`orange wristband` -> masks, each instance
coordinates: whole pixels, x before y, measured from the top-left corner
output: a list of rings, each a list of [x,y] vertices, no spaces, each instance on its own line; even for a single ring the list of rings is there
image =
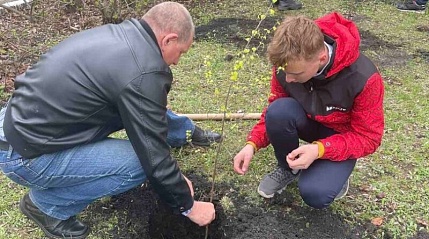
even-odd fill
[[[321,158],[324,154],[325,152],[325,148],[322,142],[318,141],[314,141],[313,144],[317,144],[318,146],[318,158]]]
[[[254,148],[254,152],[257,152],[258,150],[258,149],[255,143],[251,141],[248,141],[245,143],[250,145]]]

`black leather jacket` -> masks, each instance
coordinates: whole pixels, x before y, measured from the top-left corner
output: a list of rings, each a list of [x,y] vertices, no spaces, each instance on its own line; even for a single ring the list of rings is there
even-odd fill
[[[34,158],[44,154],[55,152],[103,139],[113,132],[124,128],[148,178],[157,192],[173,209],[177,213],[190,209],[194,203],[189,188],[181,173],[176,161],[170,156],[170,149],[166,141],[167,129],[166,113],[167,97],[173,79],[171,70],[164,61],[152,30],[148,26],[134,18],[117,25],[111,24],[78,33],[58,44],[41,57],[40,61],[15,79],[15,91],[8,106],[4,121],[4,130],[7,140],[17,152],[26,158]]]

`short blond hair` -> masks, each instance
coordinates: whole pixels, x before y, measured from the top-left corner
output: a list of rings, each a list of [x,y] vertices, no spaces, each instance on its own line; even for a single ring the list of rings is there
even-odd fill
[[[179,42],[188,42],[190,38],[194,36],[195,32],[194,24],[191,16],[189,12],[182,4],[175,2],[163,2],[156,5],[147,11],[142,18],[149,24],[156,35],[164,33],[177,33]]]
[[[267,49],[267,55],[270,62],[275,66],[282,67],[286,66],[288,62],[296,60],[309,60],[314,58],[318,53],[324,49],[324,35],[314,21],[303,16],[291,16],[284,19],[284,20],[276,30],[274,36]]]

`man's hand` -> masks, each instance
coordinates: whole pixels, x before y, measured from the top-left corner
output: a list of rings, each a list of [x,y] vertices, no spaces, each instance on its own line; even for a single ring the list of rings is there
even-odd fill
[[[200,226],[204,226],[207,225],[212,222],[215,218],[215,211],[214,206],[212,203],[208,202],[194,201],[194,203],[191,211],[187,216],[189,219]]]
[[[185,176],[182,174],[182,175],[185,179],[188,184],[189,188],[191,192],[192,197],[194,197],[194,191],[192,182]]]
[[[253,157],[254,153],[254,149],[252,145],[247,144],[247,145],[243,147],[241,151],[234,157],[234,169],[238,174],[243,175],[247,172],[250,164],[250,162]]]
[[[288,164],[291,169],[296,170],[307,169],[318,157],[318,145],[316,144],[308,144],[299,147],[287,155],[286,159]]]

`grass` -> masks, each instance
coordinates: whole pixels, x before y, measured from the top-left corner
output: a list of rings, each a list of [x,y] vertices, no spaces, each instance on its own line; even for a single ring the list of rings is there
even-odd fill
[[[347,14],[364,17],[356,23],[361,31],[368,31],[380,39],[389,43],[398,45],[398,49],[371,49],[365,52],[372,58],[383,59],[379,56],[396,51],[403,51],[408,60],[405,64],[380,65],[380,70],[385,80],[385,114],[386,126],[382,145],[375,154],[361,159],[352,175],[351,188],[348,198],[335,203],[330,207],[333,211],[346,217],[351,225],[370,223],[373,218],[383,218],[383,224],[372,234],[363,234],[362,238],[385,238],[387,233],[394,238],[410,238],[419,230],[428,229],[429,215],[428,209],[429,193],[429,160],[429,91],[428,57],[423,55],[416,57],[419,51],[429,52],[428,32],[420,32],[415,30],[417,26],[427,23],[428,14],[399,13],[391,3],[376,1],[365,1],[357,3],[346,1],[325,0],[316,2],[304,0],[305,9],[287,14],[302,14],[315,18],[334,10]],[[252,60],[246,56],[244,68],[238,74],[238,79],[233,85],[229,103],[225,106],[226,93],[231,83],[230,76],[239,57],[235,57],[230,61],[225,60],[225,56],[230,55],[234,56],[243,49],[233,44],[220,43],[214,39],[206,39],[202,41],[196,41],[189,53],[184,56],[178,66],[173,67],[175,78],[174,84],[169,96],[170,104],[174,111],[182,113],[197,113],[248,112],[260,112],[265,105],[269,90],[270,69],[268,63],[264,56],[256,57]],[[259,206],[264,202],[257,194],[255,189],[263,175],[272,169],[275,163],[272,147],[260,151],[254,156],[249,173],[245,176],[238,176],[233,172],[231,160],[244,144],[246,135],[256,121],[226,121],[224,133],[225,137],[219,159],[216,182],[227,182],[237,187],[251,206]],[[0,238],[39,238],[43,235],[18,211],[18,200],[27,190],[9,181],[4,175],[0,173]],[[254,19],[266,10],[265,1],[249,1],[239,4],[235,1],[220,1],[206,4],[196,3],[191,11],[197,26],[208,23],[215,18],[232,17]],[[171,152],[178,160],[183,171],[200,171],[211,176],[216,148],[187,148],[175,149]],[[115,224],[116,216],[112,215],[110,220],[96,223],[94,231],[89,238],[109,238],[106,231]],[[196,124],[220,132],[222,122],[214,121],[203,121]],[[226,197],[220,200],[229,211],[234,211],[234,206],[230,198]],[[281,19],[282,13],[276,12],[274,18]],[[292,190],[297,201],[301,200],[296,191]],[[48,45],[53,44],[57,39],[50,39]],[[91,212],[83,212],[83,217],[88,216]],[[250,37],[250,32],[239,32]],[[20,30],[14,33],[19,39]],[[116,137],[125,137],[123,132]]]

